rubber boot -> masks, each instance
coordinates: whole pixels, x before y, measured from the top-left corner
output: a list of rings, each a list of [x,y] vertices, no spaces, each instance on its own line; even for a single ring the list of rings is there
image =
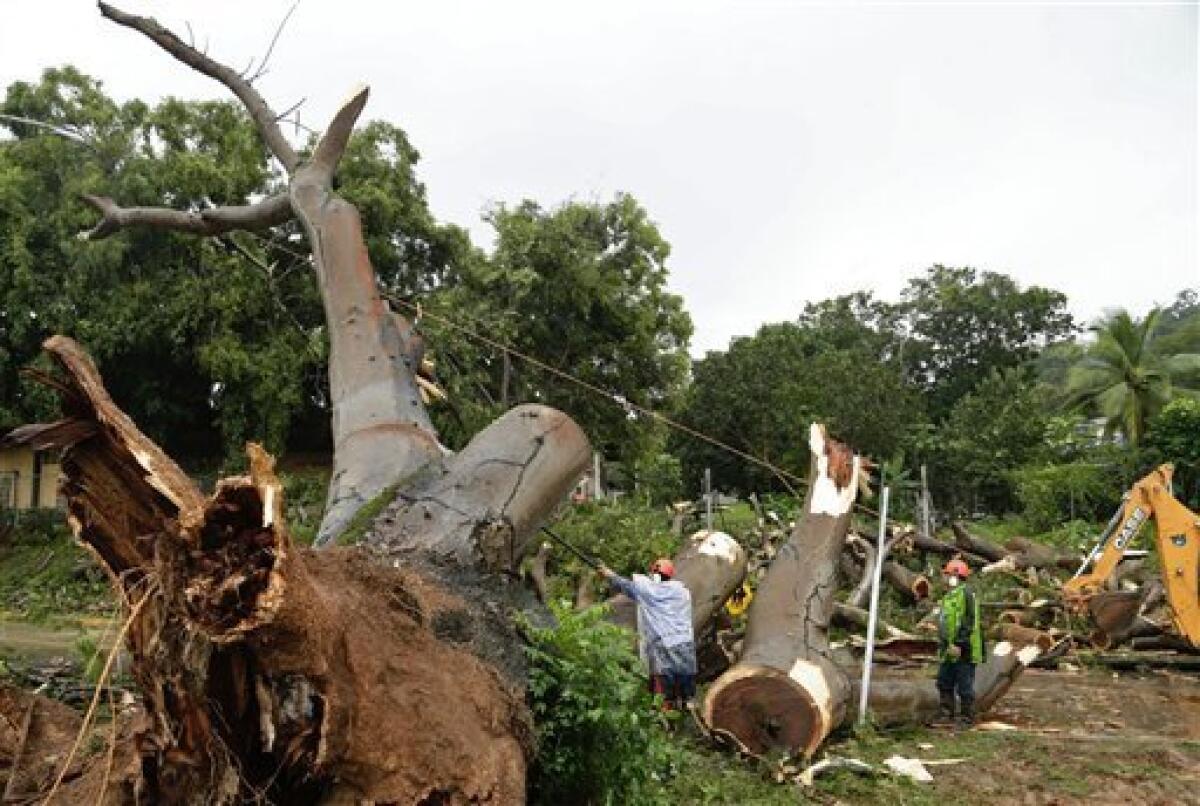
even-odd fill
[[[939,692],[939,699],[940,697],[938,719],[940,721],[953,721],[955,714],[955,698],[953,692]]]
[[[971,700],[963,700],[961,704],[961,711],[958,720],[959,725],[969,728],[975,724],[975,712],[973,699]]]

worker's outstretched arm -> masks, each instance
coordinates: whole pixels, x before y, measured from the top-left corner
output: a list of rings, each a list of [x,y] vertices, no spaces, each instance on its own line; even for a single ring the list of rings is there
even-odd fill
[[[636,602],[642,601],[642,591],[634,580],[625,578],[613,571],[605,565],[601,564],[598,570],[615,589],[628,596]]]

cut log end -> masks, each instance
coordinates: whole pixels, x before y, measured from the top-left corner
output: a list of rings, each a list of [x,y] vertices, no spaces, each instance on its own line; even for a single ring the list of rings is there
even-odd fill
[[[799,661],[790,675],[772,667],[757,665],[741,665],[727,673],[710,689],[704,705],[705,720],[712,728],[733,734],[750,752],[761,755],[775,749],[783,749],[792,754],[812,755],[834,725],[830,711],[832,706],[830,692],[823,684],[812,686],[813,681],[820,683],[820,672],[814,665]],[[810,667],[813,673],[804,674]]]

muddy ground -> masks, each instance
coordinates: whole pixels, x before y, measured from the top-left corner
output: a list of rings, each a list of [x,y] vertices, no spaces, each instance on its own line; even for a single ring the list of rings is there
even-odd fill
[[[921,728],[846,739],[830,748],[829,752],[877,762],[893,754],[930,760],[964,759],[961,763],[930,765],[934,783],[921,785],[887,779],[864,779],[841,773],[807,794],[811,800],[828,803],[1145,804],[1200,804],[1200,675],[1158,672],[1112,674],[1103,670],[1045,671],[1029,669],[986,720],[1013,728],[992,730],[986,725],[967,731]]]

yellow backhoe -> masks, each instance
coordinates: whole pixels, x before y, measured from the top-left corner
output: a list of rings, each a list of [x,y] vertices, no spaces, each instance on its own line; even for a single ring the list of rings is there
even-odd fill
[[[1171,484],[1174,468],[1172,464],[1163,464],[1135,483],[1124,497],[1121,507],[1109,523],[1097,544],[1073,578],[1063,585],[1064,600],[1074,608],[1085,611],[1091,598],[1101,592],[1129,546],[1149,519],[1154,518],[1163,581],[1176,630],[1196,648],[1200,650],[1200,517],[1174,498]]]

